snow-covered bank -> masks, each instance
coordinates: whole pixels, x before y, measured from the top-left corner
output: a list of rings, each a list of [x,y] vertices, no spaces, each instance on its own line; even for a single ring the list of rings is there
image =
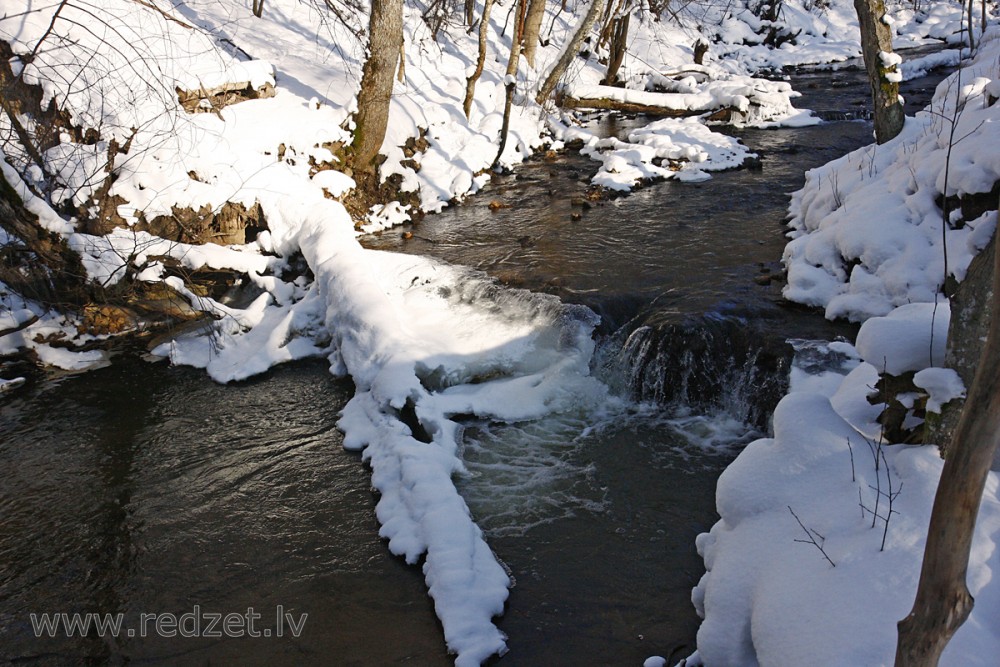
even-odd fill
[[[904,326],[878,317],[866,322],[859,335],[859,349],[842,342],[818,350],[830,360],[823,372],[793,374],[793,387],[774,413],[774,437],[752,442],[719,479],[716,505],[722,519],[696,543],[708,569],[692,596],[703,622],[698,635],[698,654],[686,664],[893,664],[897,622],[909,612],[916,588],[932,503],[943,463],[935,447],[881,444],[881,426],[875,420],[882,408],[866,400],[884,362],[897,370],[922,369],[928,365],[926,330],[930,328],[933,307],[919,303]],[[992,578],[1000,532],[1000,478],[992,472],[982,502],[969,568],[969,588],[976,601],[973,614],[952,640],[941,661],[946,665],[991,665],[1000,648],[1000,634],[992,621],[1000,614],[1000,588]],[[938,401],[954,398],[954,386],[935,382]],[[894,325],[898,337],[889,339],[883,328]],[[928,376],[943,374],[945,369],[922,370]],[[943,336],[937,337],[938,356],[943,354]],[[938,311],[938,322],[947,320],[947,309]]]
[[[697,540],[707,571],[692,596],[703,622],[698,635],[698,651],[686,664],[892,664],[896,647],[896,623],[910,611],[916,590],[932,503],[943,463],[934,444],[911,446],[884,442],[885,427],[876,421],[885,406],[875,387],[881,372],[899,375],[914,373],[915,392],[897,397],[910,410],[925,401],[930,412],[964,393],[960,378],[943,364],[950,308],[938,293],[946,273],[961,281],[974,254],[990,240],[996,227],[996,209],[964,218],[961,202],[990,191],[998,181],[996,81],[1000,79],[1000,30],[994,28],[983,37],[973,61],[939,85],[930,109],[908,120],[900,136],[882,146],[869,146],[808,173],[806,185],[792,199],[792,238],[784,257],[789,270],[787,298],[826,308],[827,316],[865,320],[854,345],[836,342],[818,350],[829,359],[822,371],[793,373],[792,389],[773,414],[774,437],[752,442],[720,478],[716,497],[721,521]],[[992,665],[1000,651],[1000,588],[994,576],[1000,531],[1000,477],[991,472],[981,502],[969,566],[968,587],[976,601],[972,615],[950,642],[941,660],[946,665]],[[942,193],[952,202],[947,227],[941,210]]]
[[[1000,91],[1000,32],[994,29],[984,36],[973,61],[940,84],[928,109],[907,120],[901,135],[883,145],[866,146],[807,174],[805,187],[792,196],[792,240],[783,257],[788,269],[787,299],[825,308],[827,316],[862,320],[907,303],[932,301],[947,275],[961,281],[973,256],[991,239],[996,222],[995,210],[966,220],[959,200],[987,193],[1000,178],[1000,157],[994,147],[1000,143],[1000,107],[993,103]],[[938,196],[950,198],[949,219],[945,231]]]

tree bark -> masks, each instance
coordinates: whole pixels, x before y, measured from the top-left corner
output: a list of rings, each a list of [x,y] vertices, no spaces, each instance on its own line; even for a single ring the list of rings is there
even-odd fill
[[[463,109],[467,119],[470,118],[472,104],[474,96],[476,84],[483,71],[487,50],[487,42],[490,16],[493,3],[494,0],[485,0],[483,12],[479,27],[478,56],[476,68],[474,72],[467,80],[466,92],[463,105]]]
[[[596,19],[604,6],[604,0],[593,0],[587,13],[578,26],[576,31],[558,60],[549,73],[536,96],[536,101],[540,104],[544,104],[551,95],[559,81],[567,70],[569,65],[577,54],[583,41],[590,31]]]
[[[546,0],[530,0],[527,11],[522,42],[523,42],[523,54],[528,65],[533,68],[535,67],[535,55],[540,42],[539,32],[544,14],[546,4]]]
[[[967,16],[968,38],[970,50],[970,55],[975,46],[974,33],[973,16],[974,0],[968,0],[967,11]]]
[[[610,45],[610,58],[607,70],[606,76],[603,82],[606,85],[614,85],[618,79],[618,72],[622,64],[626,48],[627,38],[629,26],[630,14],[627,14],[614,20],[614,24],[611,30]]]
[[[350,150],[353,156],[354,171],[373,175],[377,168],[377,158],[385,137],[395,73],[403,38],[402,25],[403,0],[373,0],[369,26],[369,56],[364,65],[361,85],[358,95],[358,109],[355,119],[356,126]]]
[[[890,27],[882,21],[886,13],[884,0],[853,0],[859,19],[863,56],[872,91],[876,143],[882,144],[897,136],[903,127],[904,115],[899,98],[899,83],[888,80],[887,74],[897,73],[896,65],[886,66],[881,54],[892,54],[892,33]]]
[[[565,96],[561,99],[560,106],[564,108],[573,109],[608,110],[662,117],[680,117],[699,116],[705,114],[705,110],[694,111],[686,108],[678,109],[660,106],[623,101],[609,98],[577,98],[569,96]],[[713,111],[733,110],[732,108],[724,107]]]
[[[34,299],[47,305],[62,304],[78,305],[87,302],[91,296],[87,285],[87,274],[77,254],[56,234],[45,230],[40,226],[37,216],[26,208],[17,192],[0,172],[0,227],[16,240],[0,249],[0,280],[23,296]]]
[[[515,25],[512,39],[510,56],[508,62],[505,79],[505,105],[498,152],[493,163],[494,168],[498,165],[505,149],[508,135],[510,114],[512,109],[513,96],[516,86],[516,77],[520,56],[526,5],[527,0],[517,0]]]
[[[950,445],[933,505],[921,573],[914,604],[910,614],[898,623],[898,638],[895,667],[935,667],[951,638],[971,613],[974,603],[966,583],[968,564],[976,520],[987,476],[1000,439],[1000,286],[1000,252],[994,254],[993,298],[988,337],[980,356],[980,362],[956,431]]]

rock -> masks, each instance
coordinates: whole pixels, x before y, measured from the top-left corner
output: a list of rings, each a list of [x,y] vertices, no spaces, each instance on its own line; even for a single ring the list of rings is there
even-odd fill
[[[497,200],[491,200],[488,205],[490,210],[494,211],[511,207],[511,205]]]

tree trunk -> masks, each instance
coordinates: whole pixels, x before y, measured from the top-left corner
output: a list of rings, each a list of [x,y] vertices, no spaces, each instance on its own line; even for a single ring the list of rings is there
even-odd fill
[[[513,96],[516,86],[516,77],[520,55],[527,0],[517,0],[516,17],[510,55],[508,62],[505,79],[505,87],[506,91],[504,112],[498,152],[493,164],[494,168],[498,165],[506,146]]]
[[[629,26],[630,14],[626,15],[615,20],[611,33],[610,44],[610,58],[607,70],[606,76],[603,82],[606,85],[613,85],[617,82],[618,76],[618,71],[622,64],[626,48],[627,38]]]
[[[693,111],[686,108],[675,108],[617,100],[605,97],[573,97],[565,94],[559,103],[564,109],[610,110],[633,114],[642,114],[659,117],[682,117],[699,116],[705,114],[706,110]],[[721,111],[732,112],[737,110],[728,106],[713,110],[713,114]]]
[[[0,248],[0,280],[19,294],[46,304],[79,305],[88,301],[90,296],[87,274],[77,254],[68,247],[65,241],[56,234],[45,230],[40,226],[37,216],[26,208],[17,192],[0,172],[0,227],[13,239],[10,243]]]
[[[884,0],[853,0],[859,19],[863,56],[872,91],[876,143],[882,144],[897,136],[903,127],[904,117],[902,106],[899,100],[899,89],[898,82],[890,81],[887,75],[897,73],[896,65],[886,65],[882,54],[892,54],[891,28],[883,22],[886,11]]]
[[[551,95],[559,81],[578,52],[583,41],[590,31],[597,17],[600,13],[604,5],[604,0],[592,0],[591,6],[558,60],[544,81],[536,97],[536,101],[540,104],[544,104]]]
[[[402,28],[403,0],[373,0],[369,26],[369,56],[364,66],[360,90],[358,94],[358,110],[355,118],[356,128],[350,149],[353,156],[353,167],[356,173],[375,174],[377,167],[377,157],[385,137],[395,73],[403,37]]]
[[[474,16],[475,0],[464,0],[464,13],[466,25],[470,30],[470,33],[472,27],[474,23]]]
[[[535,68],[535,55],[540,42],[539,32],[544,14],[546,4],[546,0],[530,0],[526,15],[523,38],[522,40],[525,60],[531,68]]]
[[[933,505],[923,563],[914,605],[909,615],[898,623],[898,638],[895,667],[935,667],[950,639],[971,613],[974,601],[966,585],[968,563],[976,520],[986,480],[1000,437],[1000,292],[1000,251],[994,254],[993,300],[988,337],[980,356],[980,362],[956,431],[950,445]]]
[[[603,13],[602,26],[599,32],[598,48],[602,48],[608,44],[611,38],[611,34],[616,20],[621,14],[624,6],[625,0],[608,0],[605,9]]]
[[[973,34],[972,11],[973,4],[977,0],[969,0],[969,4],[966,8],[966,16],[969,27],[969,54],[972,55],[972,50],[976,48],[976,40]]]
[[[466,92],[463,107],[467,119],[470,119],[471,109],[475,91],[475,86],[483,71],[487,49],[487,42],[490,16],[493,3],[493,0],[485,0],[484,7],[479,29],[478,54],[478,58],[476,68],[474,72],[467,80]]]

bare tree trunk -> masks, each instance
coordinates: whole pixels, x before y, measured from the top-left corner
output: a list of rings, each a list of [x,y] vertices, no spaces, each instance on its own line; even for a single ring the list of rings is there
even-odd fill
[[[536,96],[536,101],[540,104],[544,104],[551,95],[557,84],[578,52],[583,41],[590,31],[596,19],[604,6],[604,0],[593,0],[587,13],[578,26],[576,31],[557,62],[549,73]]]
[[[10,243],[0,249],[0,280],[23,296],[35,299],[46,304],[79,305],[88,301],[90,297],[87,275],[78,255],[57,234],[44,230],[38,222],[38,217],[27,209],[17,192],[0,172],[0,226],[11,238]]]
[[[523,38],[522,37],[524,56],[526,61],[530,67],[535,68],[535,56],[540,40],[539,34],[546,4],[546,0],[530,0],[526,15]]]
[[[970,55],[975,46],[974,31],[973,16],[974,0],[968,0],[968,4],[966,8],[967,18],[968,38],[970,50]]]
[[[608,44],[611,38],[612,32],[616,19],[622,15],[626,0],[608,0],[602,21],[602,26],[599,32],[600,35],[598,43],[599,48]]]
[[[494,168],[498,165],[506,146],[513,96],[516,86],[516,77],[520,56],[524,22],[527,0],[517,0],[516,17],[510,53],[505,78],[505,87],[506,91],[504,112],[498,152],[493,164]]]
[[[474,22],[474,16],[475,0],[464,0],[464,14],[466,26],[471,30]]]
[[[377,168],[376,159],[385,137],[395,73],[403,37],[402,28],[403,0],[373,0],[369,26],[369,56],[364,66],[360,90],[358,94],[358,109],[355,119],[356,127],[353,141],[350,148],[353,155],[353,165],[356,172],[374,174]]]
[[[476,68],[474,72],[467,80],[466,92],[463,107],[467,119],[470,119],[471,108],[474,96],[476,83],[483,72],[487,49],[487,43],[489,24],[493,0],[485,0],[484,8],[479,27],[478,58]]]
[[[976,520],[987,476],[1000,439],[1000,301],[1000,252],[995,252],[991,317],[988,337],[980,356],[980,362],[956,431],[951,441],[934,502],[916,598],[910,614],[898,623],[898,638],[895,667],[935,667],[950,639],[971,613],[974,603],[966,583],[968,563]]]
[[[606,85],[614,85],[617,81],[618,71],[622,64],[625,53],[629,26],[630,14],[627,14],[614,20],[614,24],[611,31],[610,46],[610,58],[607,70],[606,76],[603,82]]]
[[[904,120],[904,114],[899,98],[899,82],[890,81],[887,75],[897,73],[896,65],[886,65],[883,54],[893,54],[891,28],[882,20],[886,12],[884,0],[853,0],[859,20],[863,55],[872,91],[876,143],[882,144],[892,139],[901,131]]]

